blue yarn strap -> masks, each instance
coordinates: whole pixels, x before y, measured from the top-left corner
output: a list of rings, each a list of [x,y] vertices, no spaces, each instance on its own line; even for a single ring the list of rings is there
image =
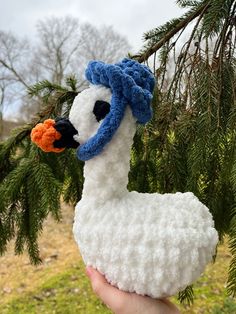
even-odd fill
[[[104,119],[96,134],[92,137],[85,143],[79,146],[77,153],[77,157],[81,160],[85,161],[90,159],[101,153],[106,144],[110,141],[118,128],[123,118],[126,106],[126,102],[124,98],[119,100],[119,108],[113,105],[114,102],[117,101],[118,96],[113,95],[111,102],[111,108],[113,107],[114,109],[110,111],[108,115]]]
[[[155,82],[154,77],[149,68],[135,61],[126,58],[119,63],[113,65],[98,61],[92,61],[89,63],[85,73],[87,80],[93,84],[98,85],[102,85],[111,89],[112,95],[110,113],[105,117],[96,134],[78,148],[77,154],[78,158],[85,161],[99,154],[108,142],[110,142],[113,136],[120,125],[127,105],[130,105],[133,115],[137,120],[138,123],[144,124],[150,120],[152,116],[151,101]]]

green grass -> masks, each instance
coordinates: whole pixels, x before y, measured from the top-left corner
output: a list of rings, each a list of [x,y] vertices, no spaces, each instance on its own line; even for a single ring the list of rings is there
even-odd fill
[[[35,281],[31,291],[24,291],[20,294],[13,294],[10,299],[1,298],[0,303],[0,313],[3,314],[62,314],[112,314],[94,294],[91,289],[89,281],[85,274],[85,270],[82,260],[76,258],[76,265],[74,259],[70,264],[66,264],[58,269],[52,267],[49,273],[47,269],[41,269],[43,275],[46,271],[43,281],[37,281],[37,277],[33,277]],[[225,287],[227,275],[227,270],[231,257],[226,244],[219,247],[219,253],[216,261],[213,265],[209,265],[204,273],[199,280],[195,283],[194,288],[195,298],[194,305],[190,306],[179,305],[175,298],[173,301],[178,304],[182,314],[236,314],[236,303],[234,299],[227,296]]]
[[[226,298],[222,306],[214,306],[213,311],[212,309],[212,314],[235,314],[236,312],[236,305],[235,300],[234,300],[230,298]]]
[[[27,293],[17,298],[15,298],[5,305],[0,306],[0,314],[34,314],[43,313],[51,314],[55,313],[60,314],[85,314],[102,313],[106,314],[111,313],[96,297],[91,291],[90,284],[84,272],[84,268],[81,261],[77,266],[72,267],[59,275],[53,276],[47,280],[44,284],[31,293]]]
[[[228,250],[227,241],[218,247],[218,252],[216,260],[213,264],[209,264],[206,269],[204,273],[194,285],[194,304],[190,306],[185,306],[183,305],[179,306],[182,314],[227,314],[236,314],[236,300],[228,296],[226,292],[227,276],[229,264],[231,259],[231,255]]]

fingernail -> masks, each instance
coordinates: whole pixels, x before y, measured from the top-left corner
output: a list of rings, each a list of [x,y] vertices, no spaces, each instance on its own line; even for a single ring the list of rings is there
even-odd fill
[[[91,278],[93,273],[93,271],[92,267],[88,266],[87,268],[86,266],[86,273],[89,278]]]

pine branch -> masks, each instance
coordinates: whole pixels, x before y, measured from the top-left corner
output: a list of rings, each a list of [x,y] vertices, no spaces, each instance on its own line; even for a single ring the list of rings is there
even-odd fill
[[[227,284],[227,290],[228,294],[233,296],[234,298],[236,295],[236,215],[234,215],[234,219],[232,219],[230,233],[229,247],[233,257],[230,264],[229,270],[229,274]]]
[[[63,193],[69,175],[73,174],[73,181],[69,188],[73,187],[73,191],[77,188],[77,193],[67,195],[66,200],[69,202],[77,202],[81,197],[83,181],[82,170],[83,165],[75,163],[73,171],[71,163],[66,163],[70,155],[70,150],[61,154],[60,156],[56,156],[44,153],[31,143],[29,135],[33,127],[44,119],[62,115],[62,106],[65,113],[69,111],[74,99],[77,94],[76,87],[76,80],[72,77],[66,81],[67,87],[62,87],[46,81],[41,82],[30,88],[30,93],[39,99],[42,103],[43,108],[32,121],[32,122],[14,131],[10,138],[0,145],[0,151],[0,240],[0,254],[3,254],[7,248],[7,243],[15,237],[15,252],[20,255],[26,247],[32,263],[36,264],[40,262],[38,242],[38,237],[43,227],[43,222],[47,217],[50,212],[56,220],[60,220],[60,198]],[[77,172],[80,176],[79,179],[75,180]],[[80,181],[80,185],[74,186]]]
[[[199,0],[177,0],[176,2],[181,8],[192,7],[199,5]]]
[[[194,295],[193,288],[192,286],[189,286],[182,291],[178,293],[178,299],[181,303],[190,305],[193,304],[194,299]]]
[[[207,10],[210,6],[209,1],[208,1],[202,5],[198,8],[190,15],[188,16],[184,19],[179,21],[179,23],[171,30],[166,34],[165,34],[161,40],[156,43],[141,55],[136,55],[132,57],[141,63],[145,61],[153,54],[158,50],[167,42],[172,38],[181,30],[187,26],[192,21],[201,14]]]

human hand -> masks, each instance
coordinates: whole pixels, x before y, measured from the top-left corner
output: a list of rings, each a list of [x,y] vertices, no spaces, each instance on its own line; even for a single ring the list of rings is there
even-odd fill
[[[116,314],[180,314],[180,313],[176,306],[167,299],[154,299],[146,296],[142,296],[134,293],[130,293],[122,291],[108,283],[103,275],[91,267],[86,267],[86,273],[90,280],[92,285],[93,290],[102,301]]]

